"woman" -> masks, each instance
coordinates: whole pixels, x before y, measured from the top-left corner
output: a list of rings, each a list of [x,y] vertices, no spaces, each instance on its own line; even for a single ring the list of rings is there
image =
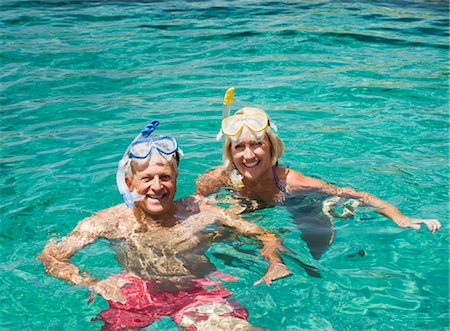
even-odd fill
[[[438,220],[413,218],[404,215],[399,209],[385,201],[369,193],[361,192],[349,187],[342,188],[305,175],[300,172],[280,165],[278,161],[284,150],[284,145],[280,138],[273,132],[276,127],[267,114],[261,109],[246,107],[239,110],[233,115],[223,119],[221,131],[218,136],[224,134],[226,138],[224,146],[224,165],[207,172],[199,177],[197,181],[197,194],[204,196],[217,192],[221,187],[232,187],[238,192],[237,197],[253,199],[253,207],[260,208],[262,203],[271,204],[289,203],[290,198],[311,193],[350,199],[354,199],[357,203],[375,208],[377,212],[391,219],[401,227],[419,229],[424,223],[433,234],[442,226]],[[327,247],[323,247],[328,240],[328,246],[333,239],[334,235],[329,219],[327,227],[323,217],[311,220],[308,225],[302,231],[302,236],[307,242],[313,256],[318,259]],[[325,205],[324,213],[333,216],[341,216]],[[352,211],[351,206],[346,206],[349,215]],[[323,234],[315,235],[315,231]],[[246,210],[252,209],[247,206]]]

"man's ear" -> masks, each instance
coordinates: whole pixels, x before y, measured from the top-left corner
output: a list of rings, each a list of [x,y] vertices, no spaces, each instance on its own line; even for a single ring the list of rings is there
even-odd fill
[[[125,177],[125,182],[131,192],[132,190],[132,183],[129,177],[127,177],[129,176]]]

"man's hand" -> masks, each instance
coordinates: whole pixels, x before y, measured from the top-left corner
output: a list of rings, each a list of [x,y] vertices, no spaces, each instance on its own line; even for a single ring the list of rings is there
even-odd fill
[[[125,279],[115,276],[111,276],[106,279],[98,282],[90,288],[95,292],[100,295],[106,299],[106,300],[110,300],[116,302],[123,303],[127,302],[121,291],[121,288],[127,285],[131,285],[131,282]]]

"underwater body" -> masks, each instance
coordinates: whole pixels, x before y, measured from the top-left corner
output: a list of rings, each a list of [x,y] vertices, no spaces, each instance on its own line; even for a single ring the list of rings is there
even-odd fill
[[[123,202],[115,183],[116,166],[130,140],[146,123],[158,118],[164,133],[175,136],[185,154],[180,163],[177,198],[194,193],[196,176],[222,161],[221,143],[214,139],[220,127],[224,90],[236,86],[234,111],[243,106],[257,106],[269,112],[287,148],[280,163],[329,182],[373,193],[397,206],[407,215],[439,219],[444,227],[436,233],[403,229],[368,208],[358,208],[354,218],[334,220],[335,237],[331,246],[315,259],[302,231],[307,214],[316,213],[316,197],[301,197],[292,205],[281,205],[244,214],[245,218],[280,235],[291,252],[284,259],[295,275],[267,285],[252,286],[267,267],[252,239],[236,238],[212,245],[207,255],[220,271],[239,278],[237,282],[223,283],[249,311],[251,323],[269,330],[446,330],[449,323],[448,214],[449,169],[448,102],[448,3],[441,1],[297,1],[293,2],[213,1],[45,1],[5,0],[0,3],[1,53],[0,69],[1,149],[1,280],[2,296],[0,328],[6,330],[99,330],[103,323],[90,321],[108,305],[100,296],[87,305],[86,290],[47,275],[37,257],[49,239],[65,236],[78,221],[100,210]],[[121,271],[112,248],[101,240],[73,257],[74,262],[101,278]],[[179,330],[169,318],[163,318],[145,330]],[[314,268],[321,277],[309,274],[302,263]]]

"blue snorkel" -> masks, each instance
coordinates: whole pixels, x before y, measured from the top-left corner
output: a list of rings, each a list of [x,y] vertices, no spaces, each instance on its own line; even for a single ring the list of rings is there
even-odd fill
[[[126,183],[125,178],[125,171],[130,165],[131,160],[130,155],[130,149],[133,144],[137,141],[147,139],[156,128],[159,124],[159,121],[155,120],[148,125],[135,137],[131,143],[127,148],[121,160],[119,161],[118,168],[116,175],[116,183],[120,193],[125,201],[126,206],[130,208],[134,207],[136,201],[142,199],[144,196],[138,194],[136,190],[130,191]]]

